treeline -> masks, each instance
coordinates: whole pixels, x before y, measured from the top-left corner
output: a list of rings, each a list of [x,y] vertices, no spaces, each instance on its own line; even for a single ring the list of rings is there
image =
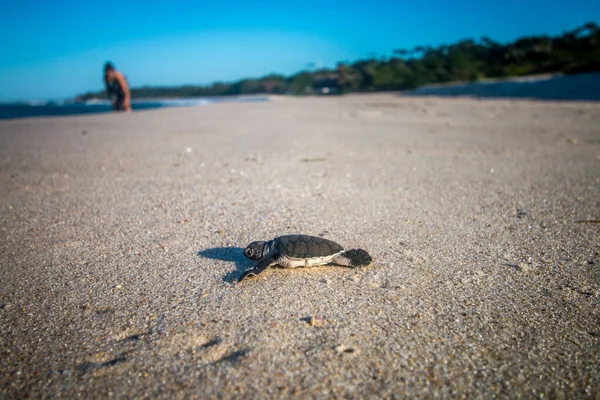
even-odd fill
[[[217,82],[206,86],[150,87],[132,88],[132,94],[134,98],[217,96],[249,94],[292,94],[337,93],[398,90],[413,89],[426,84],[459,81],[472,81],[484,78],[497,78],[549,73],[563,73],[568,74],[600,70],[600,29],[597,23],[591,22],[555,37],[545,35],[524,37],[510,43],[502,44],[487,37],[465,40],[450,45],[432,46],[418,46],[412,49],[396,49],[391,55],[348,63],[339,62],[336,69],[308,69],[289,77],[273,74],[256,79],[245,79],[230,83]],[[105,96],[104,92],[89,92],[77,97],[83,100]]]

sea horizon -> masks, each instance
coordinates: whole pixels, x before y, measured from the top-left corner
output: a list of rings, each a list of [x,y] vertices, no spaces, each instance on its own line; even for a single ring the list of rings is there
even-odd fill
[[[7,119],[79,115],[113,112],[112,102],[107,99],[71,100],[44,100],[32,99],[26,100],[6,102],[0,102],[0,120]],[[186,107],[201,106],[223,102],[261,102],[269,100],[269,96],[265,95],[255,96],[242,95],[238,96],[195,97],[173,98],[154,98],[132,99],[132,107],[133,111],[170,107]]]

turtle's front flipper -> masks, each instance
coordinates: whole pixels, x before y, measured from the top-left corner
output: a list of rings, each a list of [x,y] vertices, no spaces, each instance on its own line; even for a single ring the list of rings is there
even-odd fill
[[[258,261],[255,266],[243,272],[240,276],[237,281],[239,283],[246,278],[258,275],[274,263],[273,259],[270,257],[265,257]]]
[[[361,249],[353,249],[344,252],[335,256],[330,262],[339,265],[352,267],[367,266],[371,264],[372,258],[365,250]]]

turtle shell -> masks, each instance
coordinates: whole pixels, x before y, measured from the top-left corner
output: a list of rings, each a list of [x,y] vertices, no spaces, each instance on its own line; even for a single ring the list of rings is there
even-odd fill
[[[308,258],[328,256],[342,252],[343,248],[338,244],[330,240],[319,237],[304,235],[287,235],[276,238],[277,244],[277,248],[280,254],[284,256],[296,258]]]

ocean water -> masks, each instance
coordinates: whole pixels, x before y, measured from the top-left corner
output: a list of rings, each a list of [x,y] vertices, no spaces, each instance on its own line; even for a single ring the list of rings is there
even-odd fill
[[[113,111],[111,103],[107,100],[92,100],[84,102],[58,101],[36,101],[31,101],[8,103],[0,103],[0,119],[8,119],[34,117],[59,116],[63,116],[87,114],[108,113]],[[222,102],[261,102],[268,101],[268,97],[264,96],[229,96],[225,97],[201,98],[163,99],[132,100],[132,111],[167,107],[200,106]]]
[[[405,93],[406,95],[427,96],[468,96],[482,98],[499,98],[545,100],[554,101],[600,101],[600,72],[594,72],[571,75],[543,75],[498,79],[490,79],[474,82],[450,83],[442,85],[427,85]]]

